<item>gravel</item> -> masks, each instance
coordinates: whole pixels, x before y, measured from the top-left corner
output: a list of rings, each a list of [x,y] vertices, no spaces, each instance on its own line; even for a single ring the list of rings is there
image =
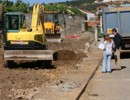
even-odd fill
[[[59,90],[63,92],[69,92],[73,89],[77,88],[81,86],[81,84],[74,82],[69,82],[67,83],[59,84],[58,87]]]

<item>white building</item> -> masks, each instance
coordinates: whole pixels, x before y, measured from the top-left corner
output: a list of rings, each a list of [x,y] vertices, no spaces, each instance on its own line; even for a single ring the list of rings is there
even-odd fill
[[[79,9],[82,13],[86,14],[88,21],[95,18],[95,14],[89,11],[85,10]]]
[[[128,1],[126,0],[103,0],[103,2],[109,2],[114,1],[112,2],[117,1]]]

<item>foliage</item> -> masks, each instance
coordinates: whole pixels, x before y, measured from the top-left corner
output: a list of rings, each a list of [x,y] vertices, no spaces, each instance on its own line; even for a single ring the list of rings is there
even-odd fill
[[[92,11],[92,10],[96,10],[97,7],[103,4],[98,4],[92,3],[96,0],[70,0],[72,1],[61,2],[55,3],[45,4],[44,2],[41,4],[45,6],[45,9],[52,11],[56,11],[62,13],[76,15],[81,15],[81,13],[78,8],[80,8]],[[17,0],[15,3],[9,0],[1,0],[0,3],[2,3],[4,5],[5,9],[4,8],[5,12],[10,12],[12,11],[17,12],[21,12],[25,13],[33,11],[32,10],[33,6],[29,6],[31,5],[28,3],[23,2],[23,0]]]
[[[70,6],[65,6],[67,5],[63,4],[55,3],[57,4],[52,4],[44,5],[46,9],[52,11],[56,11],[62,13],[75,15],[76,14],[80,15],[81,13],[78,8]]]
[[[29,3],[25,3],[21,0],[17,0],[14,4],[12,1],[6,0],[2,0],[1,2],[4,6],[5,13],[6,12],[12,12],[10,11],[18,12],[22,12],[26,13],[27,12],[29,7]]]
[[[91,3],[93,4],[89,4],[80,6],[80,8],[85,9],[91,11],[96,11],[98,7],[102,6],[106,6],[106,4],[100,3],[102,4]]]
[[[0,1],[0,3],[2,3],[3,4],[5,9],[4,8],[5,12],[23,12],[24,13],[31,12],[33,8],[33,6],[29,6],[31,5],[29,3],[25,3],[21,0],[17,0],[14,4],[12,1],[8,0],[4,0]],[[68,6],[64,3],[55,3],[45,4],[44,2],[41,4],[45,6],[45,9],[52,11],[56,11],[62,13],[70,14],[75,15],[76,14],[80,15],[81,13],[76,7]]]
[[[70,1],[62,2],[59,3],[64,4],[68,6],[71,6],[83,9],[91,11],[95,11],[97,8],[97,7],[102,6],[106,6],[106,4],[101,3],[97,4],[93,2],[96,0],[74,0]]]
[[[78,7],[82,5],[83,4],[87,3],[88,4],[92,3],[96,0],[70,0],[72,1],[61,2],[59,3],[65,4],[69,6],[74,6]]]

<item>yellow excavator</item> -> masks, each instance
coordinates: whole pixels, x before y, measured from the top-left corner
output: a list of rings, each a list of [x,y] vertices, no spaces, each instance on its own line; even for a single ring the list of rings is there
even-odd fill
[[[23,13],[19,12],[11,12],[5,13],[5,17],[4,15],[5,21],[5,31],[3,35],[4,37],[4,61],[7,63],[3,65],[9,66],[13,64],[15,62],[20,60],[26,60],[45,61],[49,61],[53,60],[53,52],[52,50],[48,50],[47,45],[47,41],[44,32],[44,8],[43,6],[39,4],[35,4],[33,7],[32,20],[31,24],[31,28],[29,29],[27,29],[26,24],[25,16]]]
[[[61,41],[61,34],[60,27],[64,25],[65,21],[63,14],[59,13],[55,11],[45,11],[45,12],[44,16],[45,14],[44,18],[45,22],[44,23],[44,32],[47,39],[47,42],[58,43],[62,42]]]

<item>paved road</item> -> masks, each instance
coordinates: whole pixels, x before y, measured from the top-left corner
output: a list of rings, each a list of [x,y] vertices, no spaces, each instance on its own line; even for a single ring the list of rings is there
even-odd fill
[[[80,100],[130,100],[130,59],[122,59],[121,61],[122,69],[118,71],[113,69],[115,69],[114,61],[112,59],[112,66],[113,72],[111,73],[103,73],[102,75],[101,70],[101,65],[98,70],[99,71],[97,71],[95,76],[90,83],[84,94],[82,96]]]

